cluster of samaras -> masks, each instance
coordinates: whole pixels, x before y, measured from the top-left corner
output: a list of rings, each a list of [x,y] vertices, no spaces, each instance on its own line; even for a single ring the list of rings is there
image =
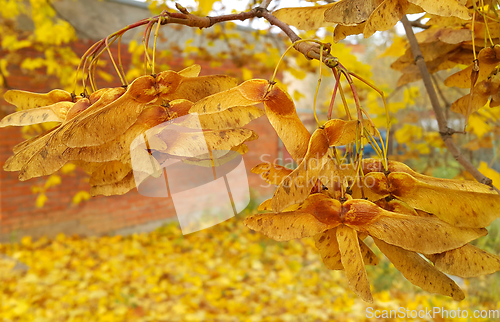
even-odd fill
[[[232,88],[237,85],[236,79],[223,75],[199,76],[200,66],[196,65],[179,72],[165,71],[153,76],[141,76],[127,86],[97,90],[87,97],[75,96],[63,90],[54,90],[46,94],[38,94],[14,90],[5,93],[5,100],[17,106],[19,111],[7,116],[0,122],[0,126],[21,126],[46,122],[59,122],[59,125],[47,132],[23,142],[14,147],[14,155],[5,162],[4,169],[8,171],[20,171],[19,179],[23,180],[51,174],[60,169],[66,162],[73,162],[90,174],[91,195],[113,195],[125,193],[136,187],[131,160],[131,142],[149,129],[156,127],[155,136],[162,139],[151,152],[157,159],[178,158],[193,161],[203,161],[198,146],[184,143],[203,138],[211,150],[231,150],[244,153],[248,150],[244,142],[258,138],[254,132],[241,127],[265,112],[253,106],[244,109],[237,107],[220,112],[197,116],[197,123],[189,119],[189,110],[204,102],[212,95]],[[203,131],[171,133],[169,125],[177,122],[179,126],[189,128],[193,124],[201,125]]]
[[[464,299],[464,293],[445,273],[467,278],[492,273],[500,270],[500,257],[479,249],[468,243],[487,234],[486,227],[500,215],[500,195],[487,186],[476,182],[433,178],[415,172],[402,163],[377,159],[364,159],[361,164],[362,173],[357,167],[350,164],[340,164],[329,154],[329,147],[339,145],[339,136],[344,144],[354,139],[351,131],[345,131],[348,124],[333,120],[326,123],[324,128],[317,129],[309,140],[308,149],[295,171],[275,164],[260,164],[251,171],[261,174],[264,180],[278,186],[272,198],[262,203],[259,209],[273,212],[250,216],[244,221],[248,227],[278,241],[285,241],[298,238],[313,237],[324,263],[329,269],[345,270],[351,289],[366,301],[373,301],[364,265],[377,265],[378,259],[363,241],[368,235],[372,237],[376,245],[409,281],[427,291],[449,296],[456,300]],[[435,264],[433,265],[423,258],[420,254]]]
[[[447,295],[459,300],[465,296],[454,282],[442,272],[468,278],[500,270],[500,259],[467,243],[487,234],[486,228],[500,213],[500,196],[486,186],[475,182],[439,179],[417,174],[402,163],[373,159],[359,160],[354,164],[340,164],[332,147],[359,142],[362,133],[375,135],[376,131],[367,120],[329,120],[311,135],[297,116],[293,101],[283,88],[266,80],[253,79],[237,85],[234,79],[224,76],[198,76],[199,67],[195,66],[179,72],[167,71],[154,76],[141,76],[126,87],[103,89],[78,99],[65,91],[54,91],[43,95],[17,91],[7,92],[6,99],[22,109],[0,121],[0,126],[13,125],[19,126],[51,121],[62,123],[49,131],[16,146],[12,157],[6,163],[4,168],[9,171],[20,171],[20,180],[51,174],[68,162],[74,162],[91,174],[92,194],[123,194],[136,186],[131,165],[131,144],[135,138],[155,127],[155,137],[163,141],[149,151],[156,159],[175,158],[194,163],[207,161],[194,143],[203,136],[210,151],[228,151],[247,152],[244,142],[257,138],[253,131],[241,127],[265,113],[256,104],[263,103],[267,117],[293,158],[300,163],[294,171],[274,164],[261,164],[252,169],[267,181],[278,186],[273,198],[264,202],[259,209],[273,212],[251,216],[244,222],[251,228],[279,241],[312,236],[326,266],[331,269],[345,269],[351,288],[365,300],[372,301],[365,265],[377,264],[378,259],[362,240],[370,235],[380,249],[411,282],[428,291]],[[191,116],[198,118],[203,132],[171,131],[158,125],[175,123],[189,129]],[[432,261],[433,265],[418,254]]]

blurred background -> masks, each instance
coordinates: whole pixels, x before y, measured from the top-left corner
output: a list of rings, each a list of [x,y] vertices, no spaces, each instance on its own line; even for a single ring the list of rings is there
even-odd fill
[[[274,189],[249,170],[261,162],[274,162],[293,167],[293,162],[266,118],[261,117],[248,125],[259,134],[259,139],[248,143],[249,151],[244,157],[253,200],[243,213],[219,225],[185,236],[181,235],[171,198],[145,198],[134,190],[122,196],[90,197],[88,175],[74,165],[68,164],[54,175],[20,182],[15,172],[0,171],[0,319],[4,321],[363,321],[368,304],[359,299],[349,290],[343,272],[326,270],[311,238],[281,244],[251,231],[242,224],[243,217],[256,212],[259,202],[271,197]],[[92,44],[127,25],[174,7],[173,1],[93,0],[32,0],[28,1],[0,0],[0,94],[11,88],[43,93],[55,88],[73,91],[79,59]],[[389,66],[406,51],[401,27],[396,27],[367,39],[354,35],[332,46],[332,52],[345,67],[373,83],[386,94],[391,123],[387,129],[386,114],[379,94],[360,82],[355,82],[361,102],[388,143],[390,158],[404,162],[419,172],[438,177],[472,179],[445,149],[437,130],[437,125],[424,88],[419,82],[401,84],[399,73]],[[194,64],[202,65],[201,75],[226,74],[243,81],[253,78],[269,79],[290,41],[267,23],[256,21],[222,24],[203,30],[176,25],[160,27],[157,61],[160,70],[179,70]],[[500,309],[500,274],[466,280],[456,278],[468,297],[459,303],[445,297],[427,294],[411,284],[373,247],[382,260],[378,266],[367,268],[377,309],[441,307],[451,310]],[[497,110],[488,108],[471,115],[466,134],[455,136],[457,143],[478,168],[500,186],[498,154],[500,127]],[[318,81],[318,65],[291,51],[278,69],[278,78],[294,99],[299,116],[311,131],[316,127],[313,112],[314,95]],[[144,74],[143,27],[126,32],[121,43],[110,46],[113,56],[120,55],[128,80]],[[11,156],[15,145],[46,130],[50,125],[0,128],[0,166]],[[195,14],[214,15],[247,9],[257,5],[255,1],[198,1],[178,1]],[[445,88],[442,81],[456,69],[433,74],[441,101],[452,127],[459,130],[464,127],[463,117],[449,110],[451,103],[466,93],[456,88]],[[326,120],[335,82],[332,72],[324,68],[316,106],[320,120]],[[103,55],[96,73],[98,88],[122,85],[109,59]],[[489,235],[474,242],[477,247],[500,254],[500,225],[498,219],[489,227]],[[332,42],[332,27],[312,32],[297,32],[303,37]],[[270,9],[301,4],[315,5],[305,1],[273,1]],[[339,95],[333,105],[333,118],[346,117]],[[0,99],[0,118],[15,111],[15,107]],[[348,93],[346,98],[349,105],[354,107],[354,97]],[[366,153],[376,156],[371,146],[366,146]]]

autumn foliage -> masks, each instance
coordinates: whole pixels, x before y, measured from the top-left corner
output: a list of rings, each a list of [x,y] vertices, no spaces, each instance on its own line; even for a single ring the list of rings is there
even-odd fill
[[[355,80],[379,95],[389,121],[389,112],[383,92],[370,82],[344,66],[328,44],[315,40],[292,39],[296,49],[307,57],[321,60],[320,75],[325,67],[331,70],[336,83],[326,121],[315,116],[317,127],[311,135],[298,116],[293,99],[275,79],[251,79],[239,84],[235,79],[223,75],[199,76],[200,69],[197,64],[180,71],[166,70],[156,73],[153,60],[147,56],[146,74],[126,83],[123,71],[116,70],[124,82],[122,87],[98,89],[93,81],[96,59],[105,51],[107,43],[133,27],[129,27],[94,45],[84,56],[79,66],[83,72],[83,96],[57,89],[42,95],[11,89],[4,96],[7,101],[17,106],[18,111],[4,118],[0,126],[23,126],[48,122],[59,122],[57,126],[16,146],[4,166],[5,171],[19,171],[19,179],[24,180],[53,174],[70,161],[90,174],[91,195],[108,195],[125,194],[142,183],[133,176],[131,153],[133,140],[154,127],[154,134],[147,139],[160,143],[147,151],[159,164],[168,159],[178,159],[202,166],[214,166],[213,153],[230,150],[243,154],[249,150],[245,142],[257,139],[257,135],[243,126],[265,114],[297,165],[293,170],[278,164],[258,164],[251,170],[276,187],[273,197],[260,205],[260,213],[247,217],[244,222],[247,227],[277,241],[312,237],[325,266],[332,270],[344,270],[350,288],[365,301],[374,302],[365,265],[377,265],[379,260],[364,240],[370,236],[376,246],[410,282],[428,292],[463,300],[466,295],[447,274],[468,278],[500,271],[500,257],[477,248],[469,243],[488,233],[487,228],[500,214],[500,196],[492,186],[474,181],[436,178],[415,172],[403,163],[389,159],[387,141],[360,101]],[[500,79],[496,74],[500,58],[500,50],[491,36],[500,26],[485,2],[457,1],[400,0],[368,1],[345,0],[319,6],[281,9],[269,16],[256,9],[254,16],[287,23],[305,31],[335,24],[334,41],[342,40],[348,35],[362,33],[366,37],[393,27],[407,13],[428,13],[428,28],[417,35],[430,73],[464,64],[470,66],[448,77],[444,85],[465,88],[471,91],[451,105],[451,109],[467,117],[488,103],[491,108],[499,105]],[[180,13],[168,11],[134,26],[146,25],[147,37],[155,24],[179,23],[199,27],[209,27],[207,20],[193,15],[178,5]],[[410,48],[391,67],[403,73],[398,83],[403,85],[421,78]],[[162,123],[190,127],[190,117],[199,119],[203,132],[175,133]],[[337,92],[341,97],[345,117],[332,118],[332,108]],[[202,155],[195,142],[206,140],[211,155]],[[369,143],[378,157],[366,158],[363,148]],[[355,103],[349,105],[345,97],[348,93]],[[341,78],[346,82],[349,88],[342,88]]]

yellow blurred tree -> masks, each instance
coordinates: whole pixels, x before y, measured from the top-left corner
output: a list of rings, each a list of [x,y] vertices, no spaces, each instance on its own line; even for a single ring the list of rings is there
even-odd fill
[[[20,110],[2,119],[0,126],[26,126],[55,122],[40,134],[14,147],[14,154],[4,165],[5,171],[19,171],[19,180],[51,175],[46,185],[38,190],[41,204],[46,200],[43,190],[61,182],[55,173],[69,164],[75,164],[90,173],[91,195],[112,195],[123,194],[137,187],[150,177],[161,176],[160,166],[165,160],[174,159],[204,167],[216,167],[215,161],[222,163],[249,150],[245,143],[257,139],[257,134],[243,126],[264,114],[298,166],[292,169],[279,164],[259,164],[252,170],[277,187],[274,196],[260,205],[259,210],[268,212],[248,217],[244,222],[248,227],[278,241],[312,237],[327,268],[345,271],[350,288],[365,301],[374,302],[364,265],[377,265],[378,258],[364,241],[369,235],[380,250],[409,281],[427,291],[462,300],[466,295],[445,273],[467,278],[493,273],[500,270],[500,258],[475,247],[471,242],[487,234],[487,227],[499,216],[500,196],[495,185],[499,174],[483,161],[478,168],[461,152],[454,136],[465,133],[473,138],[465,145],[471,151],[484,148],[493,150],[492,164],[496,157],[495,137],[500,99],[500,78],[497,74],[500,58],[498,4],[485,1],[382,0],[376,1],[347,0],[289,8],[277,1],[250,2],[245,10],[221,14],[225,3],[199,0],[194,8],[186,8],[175,2],[151,2],[151,8],[157,15],[133,23],[93,44],[77,63],[69,46],[75,34],[69,23],[59,20],[49,1],[31,1],[29,9],[22,2],[4,1],[4,26],[13,25],[13,18],[30,11],[35,30],[23,37],[7,28],[3,40],[10,54],[1,64],[5,77],[18,49],[39,44],[44,56],[39,59],[26,58],[20,63],[23,68],[46,67],[46,73],[62,79],[65,89],[39,95],[14,89],[5,93],[4,98]],[[402,73],[394,89],[373,78],[371,66],[359,62],[345,45],[337,43],[349,36],[360,34],[376,43],[376,32],[392,29],[401,20],[408,41],[395,38],[386,55],[400,56],[390,67]],[[168,70],[161,63],[162,52],[157,49],[159,30],[176,25],[198,28],[207,39],[225,41],[231,50],[214,55],[188,40],[180,50],[194,54],[184,57],[186,68],[179,71]],[[419,158],[428,162],[421,172],[434,170],[442,152],[450,154],[477,181],[437,178],[416,172],[395,159]],[[233,21],[264,20],[269,29],[252,33],[256,44],[275,27],[283,34],[277,45],[254,49],[251,42],[239,40]],[[113,55],[110,44],[121,41],[124,33],[137,28],[145,28],[141,46],[132,41],[129,46],[137,64],[125,71],[121,61],[121,47]],[[224,75],[201,76],[195,59],[206,59],[215,64],[231,61],[242,70],[239,79]],[[292,78],[308,80],[310,74],[316,75],[310,91],[295,90],[292,97],[278,78],[278,71],[286,71]],[[99,88],[95,75],[106,78],[99,60],[107,55],[122,86]],[[316,121],[312,135],[299,116],[294,102],[304,96]],[[145,166],[138,172],[134,167],[133,149],[139,145],[135,139],[145,137]],[[440,85],[465,89],[453,103],[448,103],[447,94]],[[323,103],[320,88],[323,79],[331,80],[326,92],[331,99]],[[456,67],[465,67],[440,82],[439,73]],[[417,96],[424,88],[429,98],[425,107]],[[173,123],[191,130],[175,131],[168,126]],[[406,85],[422,79],[423,89]],[[208,150],[205,154],[196,143],[204,140]],[[402,88],[402,97],[399,102],[391,95]],[[420,14],[419,18],[411,22],[406,17],[411,14]],[[256,79],[253,74],[269,73],[265,79]],[[84,200],[88,195],[76,195],[75,201]],[[384,92],[391,92],[389,103]],[[413,27],[423,30],[415,35]],[[391,134],[396,142],[389,145]]]

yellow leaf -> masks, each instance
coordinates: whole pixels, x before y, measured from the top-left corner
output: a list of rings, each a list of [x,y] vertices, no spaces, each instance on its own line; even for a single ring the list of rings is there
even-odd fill
[[[273,15],[282,21],[288,24],[296,27],[302,30],[315,30],[321,27],[329,26],[334,24],[325,21],[325,11],[331,7],[335,6],[335,3],[323,5],[310,7],[306,7],[284,8],[273,12]]]
[[[304,79],[307,75],[305,71],[304,70],[293,68],[288,69],[290,70],[286,70],[296,78],[299,79]]]
[[[85,191],[79,191],[78,193],[73,196],[72,203],[74,204],[78,204],[82,202],[83,201],[89,200],[91,196],[90,196],[89,192]]]
[[[485,122],[485,120],[477,113],[475,113],[469,116],[468,125],[468,130],[472,131],[479,139],[482,138],[486,134],[491,132],[492,130],[491,125]]]
[[[347,36],[354,35],[362,33],[365,27],[365,22],[362,23],[354,26],[348,26],[342,25],[340,24],[335,27],[334,32],[334,42],[336,43],[346,38]]]
[[[423,130],[419,127],[414,125],[409,124],[405,124],[402,128],[397,130],[394,135],[394,136],[398,143],[402,144],[407,143],[409,143],[421,138]]]
[[[336,23],[343,25],[351,26],[362,23],[368,19],[372,13],[383,1],[381,0],[345,0],[336,2],[332,7],[327,9],[324,13],[325,21],[329,22]]]
[[[500,46],[496,44],[493,48],[489,47],[481,49],[481,50],[477,56],[479,67],[479,73],[477,77],[476,83],[480,82],[487,79],[490,74],[500,62]],[[474,64],[471,64],[466,68],[456,73],[451,75],[445,79],[444,84],[449,87],[454,86],[461,88],[471,88],[471,73],[473,69]]]
[[[36,200],[36,207],[41,208],[43,207],[45,203],[48,199],[46,195],[44,193],[40,193],[42,194],[39,194]]]
[[[113,75],[110,74],[100,69],[98,69],[97,72],[98,75],[105,81],[109,83],[113,81],[114,78]]]
[[[499,173],[493,169],[490,168],[486,162],[483,161],[482,160],[478,169],[481,173],[492,180],[495,187],[500,187],[500,173]]]
[[[382,54],[377,57],[398,57],[402,56],[405,52],[405,48],[407,44],[406,38],[400,37],[394,37],[391,45],[388,49],[387,47],[386,51]]]
[[[61,168],[61,172],[64,174],[68,174],[73,172],[76,168],[76,165],[72,163],[67,163]]]
[[[415,144],[415,148],[419,153],[423,155],[428,154],[430,154],[430,149],[428,143],[417,143],[419,144]]]
[[[47,189],[54,186],[61,184],[61,177],[57,175],[54,174],[49,177],[44,186],[45,188],[46,189]]]
[[[297,101],[301,99],[301,98],[305,98],[305,95],[300,92],[296,90],[294,90],[293,97],[294,101]]]
[[[363,32],[364,38],[367,38],[371,36],[377,31],[384,31],[389,29],[393,27],[403,16],[405,12],[408,7],[408,2],[404,1],[396,0],[386,0],[377,7],[369,17],[365,25]]]
[[[198,9],[202,15],[208,15],[209,13],[212,9],[214,3],[218,1],[216,0],[197,0],[198,4]]]
[[[489,79],[481,81],[475,85],[472,91],[472,99],[470,93],[460,98],[454,102],[451,106],[451,110],[457,113],[464,115],[467,119],[472,113],[477,111],[481,108],[486,105],[491,95],[497,93],[500,85],[500,75],[495,75]]]
[[[405,102],[409,105],[415,105],[415,98],[420,97],[421,95],[418,87],[414,86],[409,87],[405,88],[404,93],[404,102]]]
[[[252,71],[247,68],[243,67],[242,70],[242,77],[244,81],[245,79],[245,81],[253,78],[253,74]]]
[[[457,17],[466,20],[470,20],[470,16],[467,8],[455,0],[441,0],[437,1],[433,0],[408,0],[409,2],[414,4],[420,7],[425,11],[430,14],[432,14],[447,17]]]

